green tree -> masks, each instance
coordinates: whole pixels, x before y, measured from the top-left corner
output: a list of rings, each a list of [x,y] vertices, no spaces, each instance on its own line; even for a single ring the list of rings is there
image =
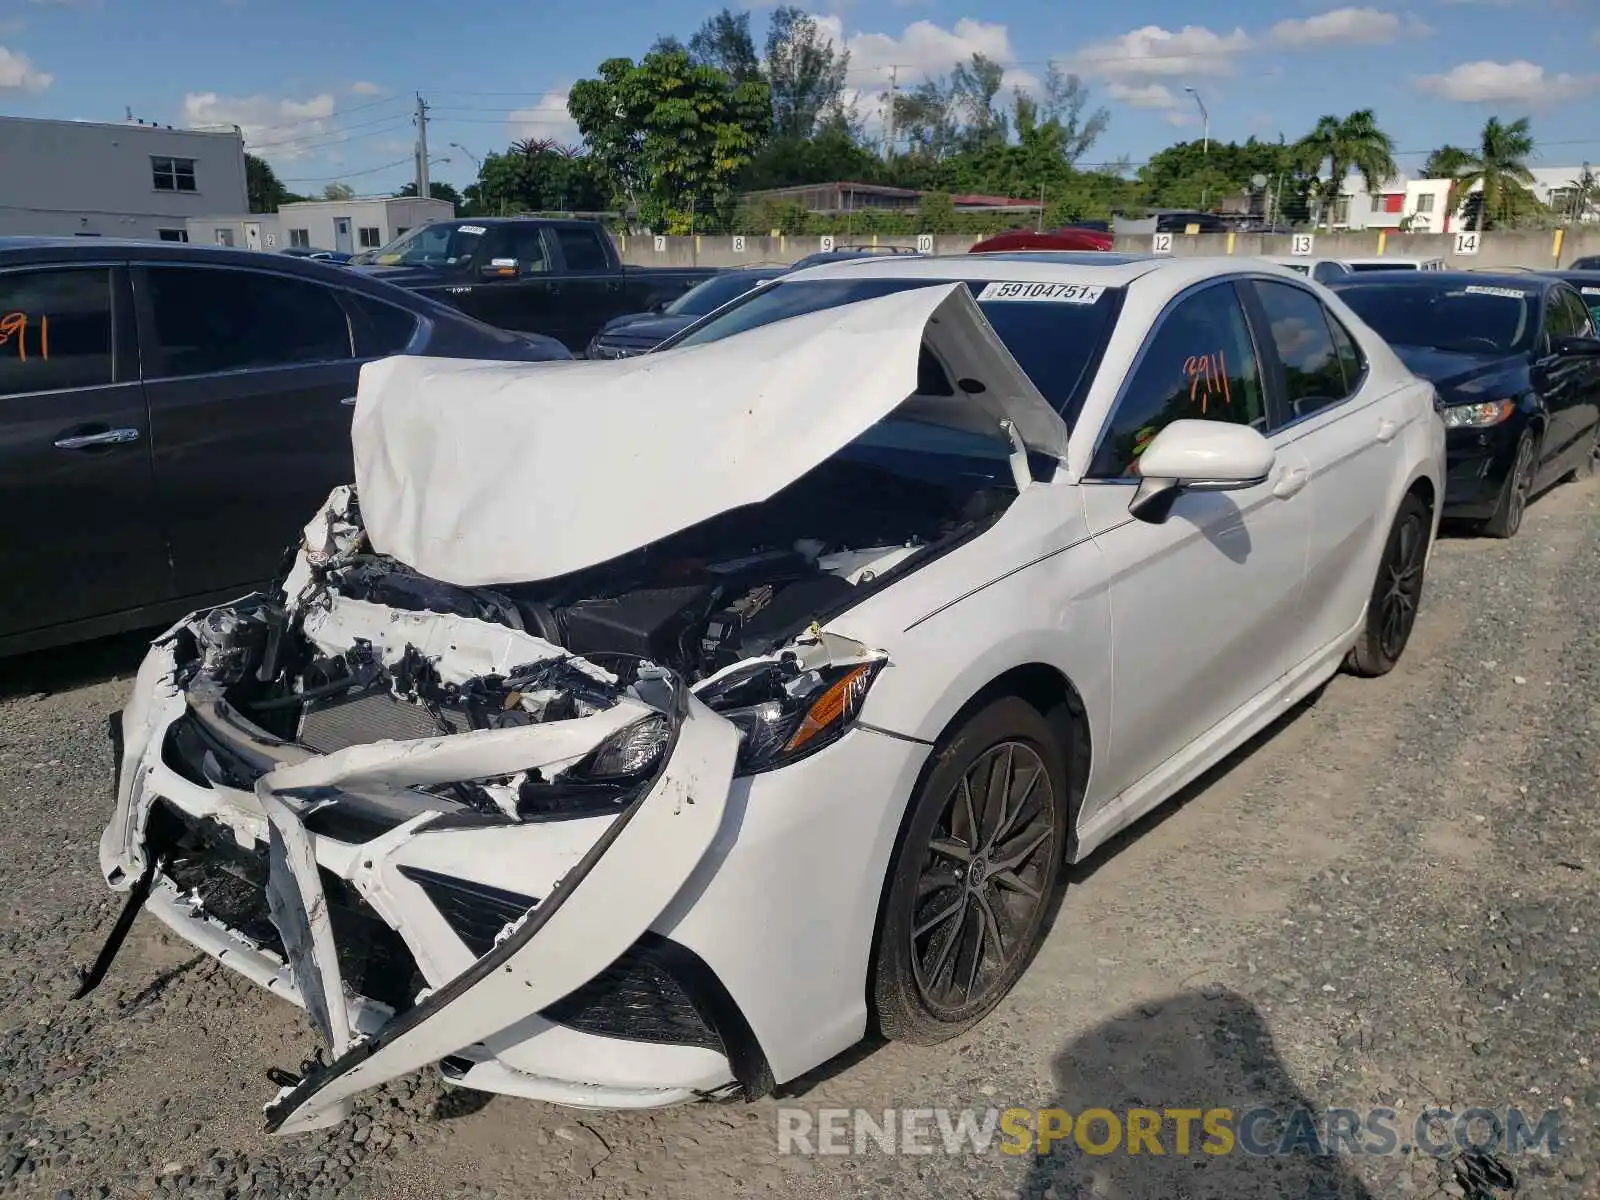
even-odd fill
[[[716,211],[731,221],[733,205],[732,186],[770,130],[772,110],[771,92],[762,80],[735,83],[715,68],[694,65],[685,52],[649,53],[638,63],[622,57],[601,63],[598,78],[579,81],[571,90],[568,109],[588,144],[595,166],[616,194],[627,197],[637,208],[640,219],[657,231],[686,232],[694,225],[696,212]]]
[[[841,106],[849,59],[848,51],[837,47],[823,35],[815,18],[798,8],[782,4],[772,12],[765,50],[765,75],[771,98],[771,130],[779,137],[811,138],[823,117]]]
[[[1362,175],[1369,193],[1377,194],[1396,173],[1393,139],[1378,126],[1373,109],[1362,109],[1341,118],[1330,114],[1321,117],[1312,131],[1297,144],[1297,156],[1300,167],[1317,176],[1324,161],[1329,164],[1329,178],[1315,189],[1325,214],[1340,192],[1343,182],[1353,168]]]
[[[961,151],[969,152],[1007,143],[1009,139],[1009,123],[1007,114],[995,108],[995,99],[1002,84],[1004,69],[1000,64],[981,53],[974,53],[969,62],[958,64],[950,75],[949,96],[962,124],[956,143]]]
[[[354,187],[346,183],[340,182],[332,182],[323,187],[320,199],[331,201],[347,201],[353,199],[356,194]]]
[[[255,213],[275,213],[281,204],[293,202],[302,198],[293,193],[279,180],[270,164],[260,157],[246,153],[245,158],[249,211]]]
[[[464,191],[465,212],[474,215],[497,215],[520,211],[602,211],[608,207],[610,197],[607,187],[597,178],[593,162],[577,148],[560,144],[553,139],[524,139],[514,143],[503,153],[492,152],[484,157],[477,180]]]
[[[1482,231],[1486,219],[1505,222],[1538,210],[1541,206],[1531,190],[1534,178],[1526,162],[1533,152],[1535,144],[1527,116],[1505,125],[1498,117],[1490,117],[1483,128],[1478,149],[1467,153],[1456,163],[1452,193],[1470,194],[1476,187],[1482,194],[1476,203],[1474,228]]]
[[[446,182],[430,179],[429,192],[432,199],[447,201],[459,209],[462,203],[462,196],[455,187]],[[404,198],[417,196],[417,187],[414,181],[404,185],[395,193],[396,197]]]
[[[747,10],[736,13],[726,7],[705,21],[690,39],[687,50],[696,65],[709,66],[722,72],[736,84],[758,80],[763,76],[751,32],[751,13]]]

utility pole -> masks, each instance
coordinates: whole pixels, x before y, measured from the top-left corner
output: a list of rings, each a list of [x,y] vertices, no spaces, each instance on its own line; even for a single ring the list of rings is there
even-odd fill
[[[897,77],[898,65],[891,65],[888,98],[888,106],[885,119],[885,157],[886,161],[893,158],[895,146],[895,105],[897,90]]]
[[[418,198],[425,199],[430,197],[430,184],[428,171],[427,122],[427,106],[419,92],[416,96],[416,111],[415,118],[417,127],[416,160],[415,176]]]

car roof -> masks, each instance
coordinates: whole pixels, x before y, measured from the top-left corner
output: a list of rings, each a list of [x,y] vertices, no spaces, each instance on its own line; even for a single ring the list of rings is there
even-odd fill
[[[1144,278],[1159,279],[1174,291],[1208,279],[1255,272],[1289,278],[1300,278],[1279,265],[1250,256],[1214,256],[1122,255],[1106,252],[1030,252],[882,257],[846,264],[821,264],[792,272],[786,279],[797,281],[832,279],[893,278],[947,280],[1093,283],[1108,287],[1124,287]]]
[[[300,255],[200,244],[131,239],[62,237],[0,236],[0,266],[71,262],[103,262],[107,260],[171,261],[284,270],[335,280],[349,279],[348,269]]]
[[[1332,281],[1328,286],[1341,290],[1359,286],[1368,286],[1402,282],[1415,285],[1430,284],[1456,284],[1471,286],[1499,283],[1509,287],[1542,291],[1561,281],[1534,273],[1502,272],[1471,270],[1437,271],[1424,273],[1402,269],[1392,271],[1372,271]]]
[[[1378,255],[1376,256],[1333,256],[1334,261],[1363,264],[1372,263],[1396,263],[1419,264],[1445,261],[1441,256]]]

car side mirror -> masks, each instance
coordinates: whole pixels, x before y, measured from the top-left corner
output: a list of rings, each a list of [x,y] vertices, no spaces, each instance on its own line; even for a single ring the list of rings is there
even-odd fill
[[[519,261],[514,258],[494,258],[479,268],[479,277],[486,280],[509,278],[516,278],[519,273]]]
[[[1272,445],[1252,427],[1226,422],[1187,419],[1171,422],[1156,435],[1136,461],[1141,481],[1128,510],[1132,516],[1152,524],[1164,523],[1176,499],[1184,491],[1222,491],[1249,488],[1267,480],[1276,457]]]
[[[1552,353],[1559,355],[1579,357],[1600,357],[1600,338],[1580,336],[1556,336],[1551,338]]]

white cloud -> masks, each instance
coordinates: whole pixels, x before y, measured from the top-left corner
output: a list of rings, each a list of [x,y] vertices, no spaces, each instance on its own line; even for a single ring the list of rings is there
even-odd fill
[[[37,70],[29,58],[22,54],[0,46],[0,92],[12,91],[43,92],[53,83],[53,75]]]
[[[1536,107],[1569,100],[1595,89],[1600,79],[1593,75],[1547,74],[1542,67],[1526,60],[1517,60],[1507,63],[1480,61],[1461,64],[1442,74],[1423,76],[1414,81],[1420,89],[1446,100],[1470,103],[1515,103]]]
[[[1254,40],[1238,27],[1230,33],[1218,33],[1201,26],[1186,26],[1176,32],[1152,25],[1083,48],[1070,58],[1070,65],[1081,73],[1109,80],[1135,81],[1180,77],[1192,78],[1225,76],[1234,73],[1234,56],[1254,47]]]
[[[567,106],[570,88],[562,87],[549,90],[542,94],[534,105],[513,111],[508,114],[509,136],[512,140],[552,138],[564,144],[575,144],[581,139],[578,128],[568,113]]]
[[[1268,39],[1274,45],[1294,49],[1347,45],[1381,45],[1391,43],[1406,35],[1421,35],[1431,31],[1422,22],[1370,7],[1345,7],[1302,19],[1289,19],[1278,22],[1269,30]]]
[[[384,91],[378,84],[363,80],[352,83],[348,89],[350,94],[362,96],[378,96],[383,95]]]
[[[208,92],[186,94],[183,102],[184,122],[191,127],[237,126],[243,132],[246,148],[280,160],[294,159],[332,144],[328,139],[331,134],[337,141],[338,132],[328,124],[335,112],[336,103],[333,94],[324,93],[302,100],[263,96],[231,97]]]
[[[1137,108],[1150,109],[1174,109],[1178,102],[1176,94],[1163,84],[1153,83],[1139,85],[1113,81],[1107,86],[1106,93],[1110,100]]]

